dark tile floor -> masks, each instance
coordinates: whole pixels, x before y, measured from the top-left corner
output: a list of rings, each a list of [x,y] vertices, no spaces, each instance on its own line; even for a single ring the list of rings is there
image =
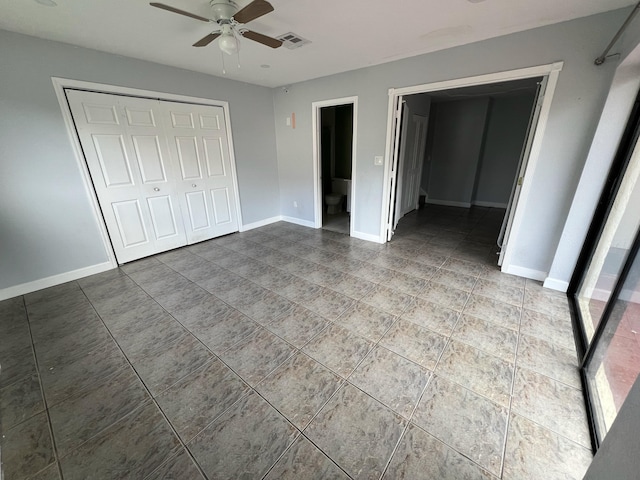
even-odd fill
[[[381,246],[339,234],[282,223],[209,241],[125,265],[120,269],[0,302],[0,390],[1,452],[5,479],[324,479],[496,479],[580,479],[592,459],[566,298],[535,283],[497,271],[493,242],[503,211],[477,208],[469,210],[430,206],[403,219],[392,242]]]

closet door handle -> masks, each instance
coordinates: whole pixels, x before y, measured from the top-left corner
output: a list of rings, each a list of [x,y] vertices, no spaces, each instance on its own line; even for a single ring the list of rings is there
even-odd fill
[[[193,185],[192,183],[192,187],[194,187],[194,188],[198,186],[194,183]]]
[[[153,190],[157,192],[161,191],[160,190],[160,188],[156,187],[155,186]]]

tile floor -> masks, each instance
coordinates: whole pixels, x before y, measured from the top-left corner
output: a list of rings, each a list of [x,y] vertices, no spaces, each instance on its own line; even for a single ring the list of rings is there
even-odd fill
[[[325,213],[323,215],[323,224],[322,228],[326,230],[344,234],[349,235],[350,231],[350,214],[345,211],[339,213],[330,215]]]
[[[351,479],[580,479],[592,459],[566,297],[521,278],[501,274],[495,266],[494,240],[503,211],[477,208],[469,210],[429,206],[404,218],[391,244],[377,245],[336,233],[279,223],[176,250],[126,265],[121,268],[0,303],[0,388],[1,452],[5,479]]]

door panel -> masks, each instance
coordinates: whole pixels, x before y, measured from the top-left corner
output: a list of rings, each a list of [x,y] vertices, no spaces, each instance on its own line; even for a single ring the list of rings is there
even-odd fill
[[[238,231],[237,211],[235,200],[235,183],[232,173],[230,154],[223,109],[219,107],[181,104],[172,102],[161,102],[166,118],[171,119],[168,129],[170,151],[180,160],[180,180],[177,185],[182,211],[188,220],[185,224],[188,243],[192,243],[206,239]]]
[[[425,154],[428,120],[426,116],[414,114],[411,117],[411,123],[407,133],[408,141],[404,164],[402,168],[402,176],[401,207],[400,218],[418,207],[419,188],[421,177],[421,169]]]
[[[136,109],[125,107],[126,116],[129,125],[132,126],[155,127],[156,125],[155,117],[152,109]]]
[[[224,176],[226,175],[224,163],[224,147],[221,138],[212,138],[203,138],[205,155],[207,168],[208,177],[217,176]]]
[[[221,130],[221,117],[220,112],[213,112],[210,114],[199,114],[200,121],[200,125],[202,129],[206,129]]]
[[[197,145],[197,139],[194,137],[175,137],[175,142],[177,149],[177,155],[179,160],[181,171],[182,180],[187,180],[200,179],[202,176],[200,168],[200,164]]]
[[[163,239],[179,235],[179,230],[177,226],[177,221],[174,215],[175,210],[170,196],[165,195],[147,199],[151,216],[151,220],[153,225],[156,238]]]
[[[211,194],[214,210],[215,221],[217,226],[222,226],[231,223],[232,220],[229,193],[227,188],[219,188],[211,191]]]
[[[517,205],[522,187],[523,179],[533,144],[536,128],[540,114],[548,81],[548,77],[544,76],[539,83],[535,102],[533,106],[527,131],[527,136],[521,153],[520,162],[518,169],[518,175],[514,182],[508,204],[506,210],[498,240],[498,245],[500,249],[498,261],[498,266],[502,266],[506,252],[506,248],[515,216]]]
[[[119,125],[118,115],[116,109],[116,105],[104,105],[85,103],[81,106],[84,112],[84,118],[87,124],[100,125]]]
[[[393,142],[391,154],[391,168],[389,178],[389,199],[387,215],[386,237],[387,241],[390,241],[397,225],[397,202],[396,193],[397,171],[400,158],[402,154],[401,149],[401,136],[402,118],[407,114],[404,112],[405,106],[402,95],[394,98],[393,138]]]
[[[104,183],[107,188],[111,187],[128,186],[134,185],[133,176],[131,171],[131,167],[124,143],[124,139],[122,135],[91,135],[98,159],[101,172],[104,178]]]
[[[175,128],[185,128],[192,129],[194,128],[193,115],[188,112],[179,112],[171,111],[170,115],[171,121],[171,125]]]
[[[197,191],[195,192],[187,192],[186,195],[190,222],[192,231],[196,231],[209,228],[211,225],[209,221],[209,214],[206,199],[205,191]]]
[[[160,142],[158,136],[132,136],[136,157],[142,178],[143,184],[162,182],[167,182],[165,166],[160,147]]]
[[[120,237],[125,248],[136,246],[149,243],[149,240],[144,223],[142,212],[138,199],[112,203],[112,205],[116,220]]]
[[[68,101],[102,212],[110,235],[118,263],[123,263],[187,244],[174,180],[170,179],[170,155],[166,144],[163,126],[157,124],[162,115],[157,101],[90,92],[66,90]]]

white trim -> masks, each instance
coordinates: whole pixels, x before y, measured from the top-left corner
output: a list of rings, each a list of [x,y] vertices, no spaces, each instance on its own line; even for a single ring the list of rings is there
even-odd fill
[[[513,80],[531,78],[547,75],[552,72],[559,72],[563,67],[564,62],[555,62],[555,63],[525,68],[461,78],[432,83],[400,88],[390,89],[388,94],[402,95],[402,96],[433,91],[438,91],[470,86],[495,83]]]
[[[563,292],[567,292],[569,284],[567,281],[557,279],[548,277],[544,280],[543,287]]]
[[[265,219],[255,222],[249,224],[241,225],[239,232],[243,232],[262,227],[282,220],[282,216],[276,216],[269,218]]]
[[[506,208],[508,204],[507,203],[495,202],[477,201],[473,201],[472,204],[473,205],[481,207],[498,208]]]
[[[386,243],[386,240],[382,237],[374,235],[356,231],[353,231],[351,236],[363,240],[377,243],[382,244]]]
[[[324,203],[322,197],[322,190],[320,186],[320,151],[321,125],[319,121],[320,109],[326,107],[353,104],[352,148],[351,189],[350,236],[354,235],[354,228],[356,213],[355,201],[356,185],[356,178],[357,126],[358,96],[351,96],[334,99],[312,102],[312,138],[313,160],[314,200],[314,221],[313,228],[322,228],[322,210]]]
[[[23,295],[47,288],[65,283],[116,268],[109,262],[95,265],[63,273],[21,284],[13,286],[0,290],[0,301],[18,296]]]
[[[52,77],[52,81],[56,90],[61,89],[68,88],[92,91],[99,93],[108,93],[160,100],[164,100],[201,105],[217,106],[222,107],[228,106],[228,102],[224,101],[162,92],[105,84],[93,82],[76,80],[59,77]]]
[[[77,163],[81,171],[84,185],[93,208],[94,218],[99,228],[105,250],[112,268],[117,268],[118,264],[110,240],[108,231],[99,206],[97,195],[93,187],[88,169],[76,131],[71,112],[64,92],[65,88],[72,88],[97,92],[131,96],[154,99],[161,101],[173,101],[190,104],[222,107],[225,115],[225,125],[228,137],[230,163],[232,180],[234,185],[237,222],[239,230],[242,223],[242,217],[234,147],[231,126],[229,106],[229,102],[146,90],[56,77],[52,77],[52,82],[61,110],[63,118],[72,146]]]
[[[450,206],[468,208],[472,207],[470,202],[462,202],[445,200],[431,199],[425,199],[425,203],[446,206]]]
[[[87,164],[74,125],[71,111],[64,92],[65,84],[62,79],[52,77],[55,93],[59,103],[63,119],[76,161],[76,163],[81,173],[84,188],[92,208],[94,219],[100,233],[104,249],[108,259],[109,264],[111,268],[116,268],[118,265],[106,225],[99,206],[97,194],[94,190]]]
[[[507,268],[503,268],[501,272],[505,273],[539,281],[544,281],[547,277],[548,273],[540,271],[514,265],[511,265]]]
[[[396,98],[412,94],[444,90],[469,86],[488,84],[520,79],[548,76],[548,81],[538,121],[533,132],[534,137],[518,202],[515,206],[515,213],[512,228],[512,240],[506,243],[502,271],[510,274],[512,269],[518,270],[522,267],[511,266],[513,254],[513,237],[516,236],[523,222],[524,213],[531,187],[533,175],[538,162],[545,130],[547,125],[553,97],[559,74],[563,67],[563,62],[556,63],[457,79],[407,87],[389,89],[389,97],[387,130],[385,154],[385,168],[383,184],[383,201],[380,228],[381,236],[385,235],[385,215],[388,211],[390,199],[390,164],[393,157],[393,134],[394,102]],[[524,269],[531,273],[519,275],[543,281],[546,277],[546,273],[540,278],[540,272]]]
[[[313,221],[310,221],[287,216],[280,216],[281,220],[287,222],[307,227],[314,228],[318,228]]]

